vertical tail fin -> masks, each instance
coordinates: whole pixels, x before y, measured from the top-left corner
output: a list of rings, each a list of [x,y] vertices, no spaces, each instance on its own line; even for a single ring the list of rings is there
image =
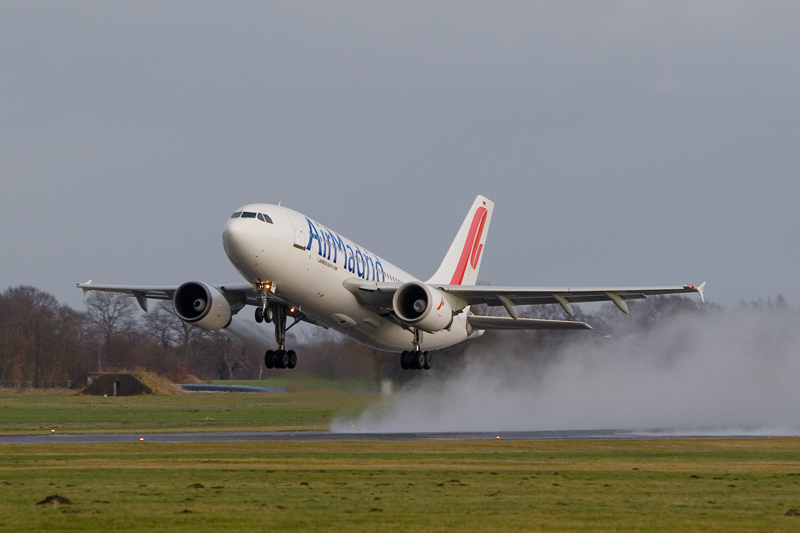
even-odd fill
[[[493,209],[494,203],[485,197],[479,195],[475,200],[469,212],[463,222],[456,236],[436,273],[426,283],[441,285],[472,285],[476,284],[484,247],[486,240]]]

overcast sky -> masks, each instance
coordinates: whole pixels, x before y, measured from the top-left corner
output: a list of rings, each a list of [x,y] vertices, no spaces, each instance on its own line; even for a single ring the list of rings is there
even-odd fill
[[[487,2],[29,2],[4,0],[0,5],[0,286],[34,285],[80,310],[83,298],[74,283],[176,284],[193,279],[219,284],[242,281],[222,251],[220,231],[234,209],[249,202],[282,203],[306,214],[423,279],[434,272],[476,194],[484,194],[496,202],[480,278],[495,285],[570,286],[682,284],[708,281],[708,298],[724,305],[782,293],[792,306],[800,305],[799,201],[800,197],[800,42],[798,2],[681,1]]]

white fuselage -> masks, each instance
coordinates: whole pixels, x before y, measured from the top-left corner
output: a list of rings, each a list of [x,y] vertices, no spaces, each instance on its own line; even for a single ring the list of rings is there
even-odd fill
[[[224,227],[223,242],[225,251],[233,265],[247,281],[254,284],[269,283],[273,293],[309,317],[360,342],[383,350],[400,351],[413,349],[413,332],[359,304],[354,295],[342,285],[345,280],[353,278],[379,282],[402,283],[419,280],[364,248],[300,213],[284,207],[268,204],[249,204],[236,211],[247,215],[229,219]],[[422,336],[421,349],[430,350],[442,348],[461,342],[469,336],[465,312],[455,315],[450,328],[434,333],[426,333]]]

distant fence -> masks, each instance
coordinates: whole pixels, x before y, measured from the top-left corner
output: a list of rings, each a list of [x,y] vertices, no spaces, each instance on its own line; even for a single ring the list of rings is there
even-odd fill
[[[70,388],[73,384],[73,380],[47,381],[39,381],[36,380],[32,381],[0,381],[0,388]]]

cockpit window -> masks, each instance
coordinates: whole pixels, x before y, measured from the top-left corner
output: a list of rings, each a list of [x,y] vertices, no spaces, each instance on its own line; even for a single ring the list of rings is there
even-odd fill
[[[274,224],[272,220],[268,215],[260,213],[243,211],[237,211],[232,214],[230,218],[257,218],[257,219],[270,224]]]

